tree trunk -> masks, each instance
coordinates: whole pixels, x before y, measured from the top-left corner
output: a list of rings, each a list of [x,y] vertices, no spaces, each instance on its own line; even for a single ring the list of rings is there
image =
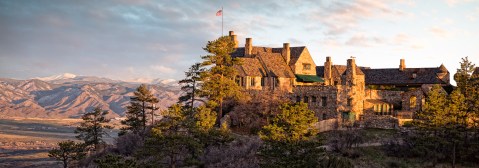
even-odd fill
[[[68,168],[68,164],[67,159],[64,159],[63,162],[63,166],[64,168]]]
[[[453,153],[452,158],[453,156],[452,161],[452,168],[455,168],[456,156],[456,142],[453,142]]]
[[[191,110],[191,113],[193,113],[194,107],[195,94],[196,90],[196,81],[193,81],[192,95],[191,100],[192,98],[191,103],[191,108],[190,106]]]
[[[224,100],[220,99],[219,104],[219,108],[217,116],[217,124],[220,128],[221,126],[221,119],[223,114],[222,110],[223,106],[223,101]]]
[[[145,105],[145,101],[143,101],[142,104],[142,118],[143,130],[143,134],[145,132],[146,128],[146,116]]]

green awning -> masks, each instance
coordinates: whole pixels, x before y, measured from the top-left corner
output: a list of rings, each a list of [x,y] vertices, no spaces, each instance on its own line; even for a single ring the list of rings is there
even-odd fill
[[[318,76],[314,75],[303,75],[295,74],[297,81],[302,82],[324,82],[324,79]]]

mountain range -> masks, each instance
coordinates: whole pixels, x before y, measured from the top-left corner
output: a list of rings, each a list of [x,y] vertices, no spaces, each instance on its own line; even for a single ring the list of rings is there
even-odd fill
[[[136,89],[141,83],[120,81],[111,79],[92,76],[79,76],[72,74],[67,73],[63,74],[47,77],[24,80],[11,79],[7,78],[0,78],[0,118],[14,117],[43,118],[78,118],[86,112],[92,111],[93,108],[98,107],[109,111],[108,117],[112,118],[124,116],[131,97]],[[169,79],[161,80],[157,79],[147,84],[150,91],[161,101],[155,106],[165,109],[170,105],[176,102],[181,93],[180,88],[175,80]]]

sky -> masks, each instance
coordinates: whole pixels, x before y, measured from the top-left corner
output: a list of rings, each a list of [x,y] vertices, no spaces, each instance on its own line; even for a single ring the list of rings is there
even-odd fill
[[[222,18],[214,14],[223,7],[224,36],[231,30],[238,34],[239,46],[244,46],[245,38],[252,37],[254,46],[282,47],[282,43],[289,42],[291,46],[307,46],[316,64],[323,65],[326,56],[331,56],[334,64],[346,64],[347,59],[354,55],[357,65],[375,68],[398,68],[401,57],[405,59],[407,68],[420,67],[437,67],[444,64],[451,74],[451,80],[462,58],[468,56],[469,60],[479,66],[479,0],[423,0],[419,1],[399,0],[386,1],[372,0],[351,0],[345,1],[321,0],[293,0],[289,1],[267,0],[247,0],[243,1],[227,0],[183,0],[179,1],[161,0],[157,1],[135,0],[84,0],[80,1],[66,0],[0,0],[0,77],[23,79],[69,73],[86,76],[96,76],[127,81],[147,82],[153,79],[181,79],[189,66],[201,60],[200,56],[206,54],[203,48],[208,41],[216,39],[222,35]]]

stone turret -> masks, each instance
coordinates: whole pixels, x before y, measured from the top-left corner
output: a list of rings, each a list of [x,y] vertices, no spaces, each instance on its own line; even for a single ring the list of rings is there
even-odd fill
[[[285,60],[287,65],[289,65],[291,58],[290,51],[290,47],[289,43],[283,43],[282,56],[283,56]]]
[[[234,31],[229,31],[229,35],[231,38],[233,42],[234,40],[235,46],[233,47],[238,48],[238,45],[239,43],[237,39],[237,35],[234,34]]]
[[[400,63],[399,68],[400,71],[404,71],[406,69],[405,60],[406,59],[400,59]]]
[[[251,57],[252,53],[253,46],[252,45],[252,38],[246,38],[245,49],[245,55],[243,56],[247,57]]]
[[[324,72],[325,84],[328,85],[333,85],[334,81],[333,83],[332,74],[332,64],[331,57],[326,57],[326,62],[324,64]]]

